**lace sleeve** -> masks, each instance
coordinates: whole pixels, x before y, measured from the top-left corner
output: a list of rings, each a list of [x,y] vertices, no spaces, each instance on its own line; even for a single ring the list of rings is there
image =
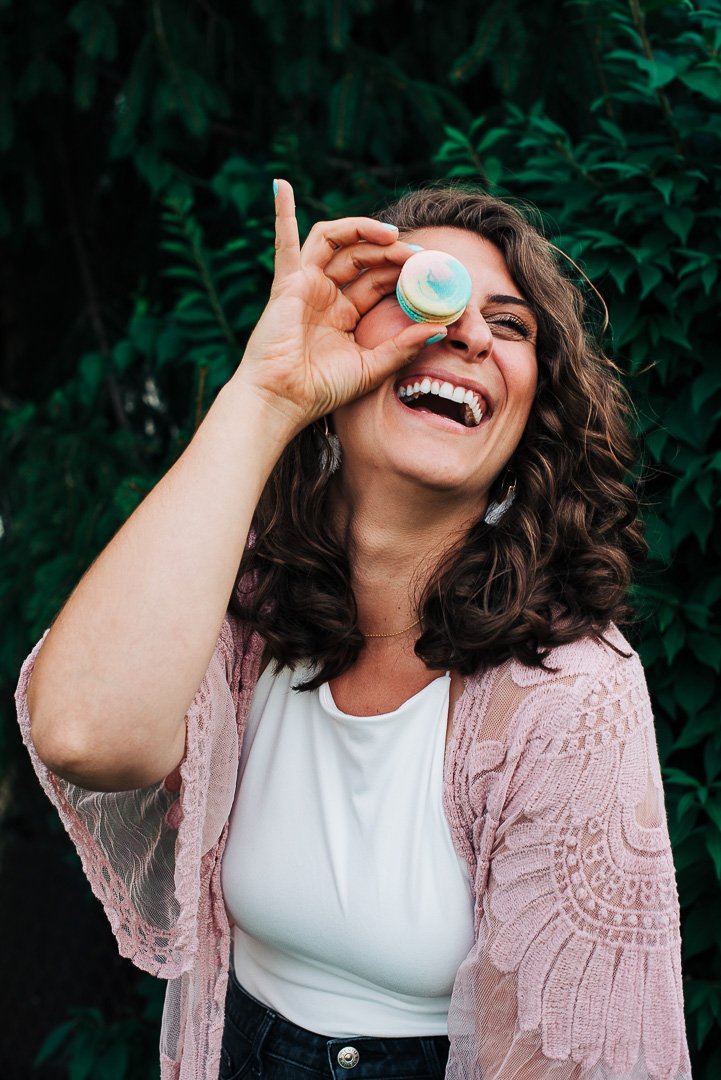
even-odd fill
[[[452,1045],[447,1080],[691,1080],[684,1022],[680,959],[679,908],[652,714],[642,670],[636,657],[616,661],[605,675],[555,696],[518,756],[494,832],[476,944],[458,972],[449,1022]]]
[[[178,768],[163,781],[145,788],[119,792],[95,792],[76,786],[52,774],[39,759],[32,741],[27,703],[27,685],[44,636],[23,665],[16,694],[19,725],[36,773],[78,852],[84,872],[96,897],[101,901],[118,943],[119,953],[153,975],[172,979],[191,967],[199,938],[197,924],[203,859],[218,840],[232,805],[238,756],[238,742],[235,688],[238,682],[239,646],[227,618],[206,673],[185,718],[187,731],[185,755]]]

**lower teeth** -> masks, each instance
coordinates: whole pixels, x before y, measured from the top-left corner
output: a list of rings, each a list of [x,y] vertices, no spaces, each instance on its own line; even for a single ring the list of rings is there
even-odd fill
[[[458,422],[467,427],[473,427],[478,426],[479,421],[477,420],[471,407],[468,403],[463,403],[463,410],[462,417]],[[410,407],[414,407],[421,397],[428,396],[421,393],[412,393],[400,399]],[[426,405],[419,405],[419,408],[434,415],[446,415],[437,412]],[[448,417],[450,420],[454,417]]]

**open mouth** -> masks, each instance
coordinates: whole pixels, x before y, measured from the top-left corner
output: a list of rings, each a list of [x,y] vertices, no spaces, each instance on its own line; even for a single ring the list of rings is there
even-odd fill
[[[445,381],[425,377],[421,379],[404,381],[397,385],[396,392],[402,403],[415,410],[426,411],[448,418],[467,428],[473,428],[479,426],[483,418],[490,415],[488,403],[474,390]]]

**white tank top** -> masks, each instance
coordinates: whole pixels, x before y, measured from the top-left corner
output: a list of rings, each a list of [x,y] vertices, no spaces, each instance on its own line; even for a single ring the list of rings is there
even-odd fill
[[[308,672],[283,670],[275,677],[268,668],[256,688],[243,745],[238,783],[220,875],[226,906],[233,920],[233,961],[238,980],[251,995],[300,1026],[328,1036],[427,1036],[447,1033],[447,1016],[455,973],[474,942],[472,901],[466,864],[455,851],[442,804],[444,756],[450,677],[442,675],[391,713],[359,718],[337,709],[328,685],[301,694],[291,690]]]

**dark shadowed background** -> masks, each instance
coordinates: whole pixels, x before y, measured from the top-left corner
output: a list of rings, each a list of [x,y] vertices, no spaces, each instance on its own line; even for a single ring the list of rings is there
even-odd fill
[[[721,247],[721,3],[717,0],[452,0],[144,0],[0,0],[0,255],[2,339],[0,401],[0,950],[1,1080],[150,1080],[155,1077],[163,985],[119,959],[109,929],[20,743],[11,698],[21,663],[91,561],[185,446],[215,394],[233,371],[270,288],[272,261],[272,177],[282,175],[294,183],[303,232],[316,218],[369,211],[410,183],[442,177],[466,177],[494,193],[534,202],[550,240],[577,260],[606,299],[612,321],[606,347],[621,365],[635,401],[651,559],[634,592],[638,622],[629,635],[642,654],[651,687],[682,910],[687,1021],[696,1080],[721,1077],[721,729],[716,688],[721,667],[719,502],[721,482],[718,252]],[[601,326],[601,306],[588,289],[591,326]]]

